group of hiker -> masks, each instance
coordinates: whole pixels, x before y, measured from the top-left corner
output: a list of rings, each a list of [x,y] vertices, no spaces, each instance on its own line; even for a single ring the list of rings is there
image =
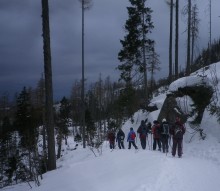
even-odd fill
[[[151,148],[153,145],[153,150],[156,150],[158,146],[158,150],[163,152],[164,153],[168,153],[169,151],[169,147],[172,137],[172,152],[171,150],[172,156],[176,156],[176,150],[178,150],[177,155],[178,153],[178,157],[182,157],[182,146],[183,136],[185,132],[185,128],[179,117],[176,117],[176,120],[174,124],[171,124],[164,118],[161,123],[157,120],[154,120],[152,126],[151,122],[146,123],[147,120],[142,120],[140,125],[137,130],[137,134],[139,134],[139,137],[142,149],[146,149],[147,143],[147,141],[150,149],[150,146],[148,137],[149,133],[151,137]],[[125,149],[124,145],[125,133],[121,130],[123,129],[119,129],[119,130],[116,135],[116,137],[114,131],[109,131],[108,136],[109,143],[110,145],[110,149],[114,149],[115,147],[115,140],[118,144],[118,148],[121,149]],[[136,134],[133,128],[131,127],[129,132],[127,136],[128,148],[129,149],[131,149],[131,144],[135,149],[139,149],[138,148],[135,142],[136,138]],[[153,140],[152,138],[153,135]]]

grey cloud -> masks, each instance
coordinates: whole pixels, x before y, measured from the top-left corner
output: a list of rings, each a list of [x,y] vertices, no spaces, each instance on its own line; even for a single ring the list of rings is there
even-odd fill
[[[40,78],[43,71],[43,47],[41,15],[41,1],[37,0],[18,0],[0,0],[0,64],[1,68],[0,73],[0,95],[7,90],[12,94],[21,90],[25,86],[30,86],[34,87]],[[115,70],[118,64],[117,55],[121,47],[120,41],[125,35],[123,28],[128,17],[126,6],[130,6],[128,0],[93,0],[93,5],[90,10],[85,12],[85,76],[90,82],[98,79],[101,72],[104,78],[110,75],[111,79],[117,80],[119,76],[119,71]],[[59,98],[64,95],[69,96],[72,84],[76,79],[80,80],[81,76],[81,7],[78,0],[49,0],[50,18],[51,46],[53,73],[53,77],[54,95],[55,99]],[[152,19],[154,23],[155,27],[151,35],[156,41],[156,50],[160,54],[161,66],[161,70],[156,76],[165,77],[168,73],[168,54],[169,32],[169,8],[163,0],[148,1],[148,5],[153,9]],[[207,5],[208,0],[199,0],[198,3],[201,8],[200,13],[202,20],[199,43],[200,47],[206,47],[208,43],[208,22],[204,10]],[[212,0],[213,5],[213,38],[219,38],[219,31],[218,26],[220,22],[218,11],[220,4],[219,0]],[[185,25],[181,18],[180,23],[180,61],[182,69],[185,64],[185,43],[186,43],[184,31]],[[181,6],[186,5],[186,1],[181,1]]]

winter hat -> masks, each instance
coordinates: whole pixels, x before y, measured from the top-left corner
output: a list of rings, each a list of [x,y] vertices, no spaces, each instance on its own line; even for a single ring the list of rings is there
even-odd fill
[[[162,122],[166,122],[166,121],[165,117],[162,121]]]
[[[130,129],[131,130],[133,130],[132,126]]]
[[[158,124],[158,121],[156,120],[153,121],[154,124]]]
[[[176,119],[176,121],[180,121],[180,117],[177,116]]]

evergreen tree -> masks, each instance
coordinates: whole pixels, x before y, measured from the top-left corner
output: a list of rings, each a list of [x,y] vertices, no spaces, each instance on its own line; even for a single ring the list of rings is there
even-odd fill
[[[17,99],[17,108],[16,119],[15,124],[19,131],[20,139],[19,144],[17,150],[12,153],[9,158],[8,157],[10,163],[9,164],[11,170],[9,170],[9,175],[10,177],[10,172],[15,173],[16,178],[24,181],[25,180],[31,181],[34,180],[38,185],[38,180],[39,164],[38,166],[39,161],[37,144],[38,136],[38,128],[37,128],[39,124],[38,122],[39,118],[36,116],[38,115],[31,102],[30,92],[27,92],[26,88],[24,87]],[[26,162],[22,162],[22,160],[24,161]]]
[[[90,143],[92,142],[96,134],[96,129],[95,124],[92,118],[90,111],[87,109],[86,108],[85,116],[86,128],[87,138]]]
[[[123,109],[128,109],[125,116],[132,116],[131,114],[139,105],[135,102],[135,97],[134,84],[135,82],[139,83],[136,85],[142,85],[143,93],[143,97],[145,100],[148,99],[147,80],[147,59],[149,58],[149,54],[152,50],[154,41],[150,39],[148,35],[152,30],[154,26],[151,20],[151,15],[152,11],[151,8],[145,6],[146,0],[139,1],[137,0],[129,0],[132,6],[127,7],[128,13],[128,19],[125,24],[125,32],[127,33],[124,38],[124,40],[120,40],[121,44],[122,44],[122,48],[118,54],[118,58],[121,63],[117,68],[121,71],[120,78],[126,82],[126,87],[124,93],[127,92],[126,96],[124,98],[124,94],[121,97],[121,101],[120,101],[125,108]]]
[[[17,99],[17,105],[16,120],[15,124],[19,131],[21,139],[20,143],[22,147],[27,148],[25,149],[30,149],[30,146],[33,146],[35,138],[33,120],[33,109],[30,102],[30,95],[27,91],[25,86]]]
[[[152,11],[149,7],[145,7],[146,0],[139,1],[135,0],[129,0],[131,4],[131,7],[127,7],[129,17],[125,25],[125,30],[127,34],[124,38],[124,40],[120,40],[121,44],[122,44],[122,48],[118,55],[118,59],[123,63],[117,67],[121,72],[120,78],[131,85],[133,76],[136,72],[144,75],[144,84],[143,82],[144,87],[147,87],[146,74],[146,64],[147,54],[146,50],[151,50],[153,41],[151,39],[147,38],[147,34],[149,34],[153,28],[153,24],[151,20],[151,15]]]
[[[116,103],[116,108],[115,114],[117,114],[116,110],[118,113],[121,119],[123,118],[125,119],[132,118],[133,115],[136,110],[137,112],[137,110],[139,106],[139,99],[138,101],[137,96],[135,90],[131,85],[127,85],[121,93]],[[116,115],[114,119],[116,119],[118,118]]]
[[[71,108],[69,102],[66,98],[67,97],[63,97],[60,103],[60,107],[59,112],[56,119],[56,123],[58,128],[57,142],[58,146],[57,158],[60,158],[61,154],[62,140],[64,139],[65,141],[66,146],[67,144],[67,140],[68,134],[69,132],[68,127],[70,116],[70,110]]]
[[[62,131],[65,139],[67,145],[67,139],[69,131],[68,129],[70,116],[71,106],[68,99],[65,97],[63,97],[62,101],[61,99],[60,113],[60,117],[62,120],[64,124]]]

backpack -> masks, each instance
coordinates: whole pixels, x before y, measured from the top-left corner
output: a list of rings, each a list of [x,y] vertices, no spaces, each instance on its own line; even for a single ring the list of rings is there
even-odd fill
[[[133,131],[130,135],[131,140],[134,140],[136,136],[134,132]]]
[[[167,135],[169,135],[169,125],[167,123],[163,123],[165,124],[162,124],[162,134]]]
[[[119,131],[117,135],[117,139],[123,141],[125,137],[125,133],[124,135],[123,131]]]
[[[160,127],[157,125],[156,124],[155,131],[156,135],[160,135],[161,134]]]
[[[112,133],[109,133],[109,139],[110,141],[114,141],[115,137],[114,133],[110,132]]]
[[[174,133],[174,137],[178,139],[178,138],[181,139],[183,135],[183,133],[182,129],[180,125],[176,124],[175,126]]]
[[[139,132],[143,135],[147,135],[147,127],[146,126],[142,126],[141,128],[141,132]]]
[[[147,127],[145,126],[142,127],[142,133],[141,131],[140,138],[142,139],[146,139],[147,135]]]

